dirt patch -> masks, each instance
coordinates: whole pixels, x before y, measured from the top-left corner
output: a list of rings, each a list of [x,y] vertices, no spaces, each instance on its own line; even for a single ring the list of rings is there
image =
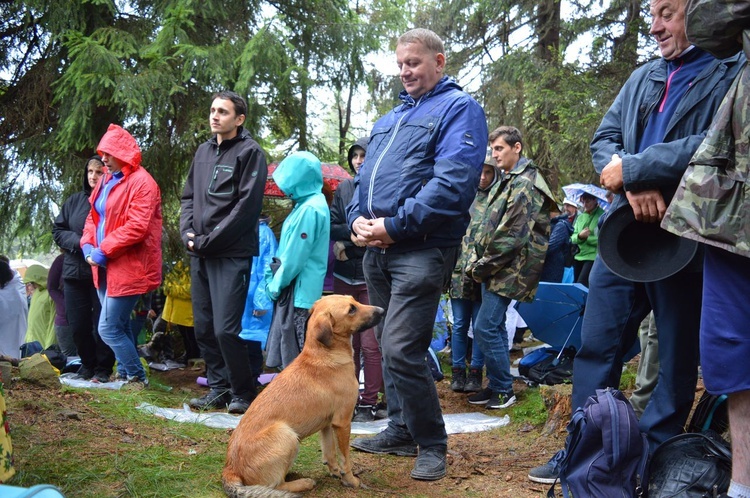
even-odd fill
[[[426,496],[434,497],[463,496],[494,497],[538,497],[547,492],[547,486],[530,482],[526,477],[528,469],[544,462],[564,444],[564,434],[541,437],[541,423],[536,426],[515,419],[509,427],[481,433],[449,435],[448,477],[436,482],[419,482],[408,477],[414,459],[372,455],[359,452],[353,454],[355,473],[360,476],[366,489],[350,490],[343,488],[338,480],[322,473],[316,477],[319,485],[305,496],[311,497]],[[48,444],[53,447],[66,438],[72,419],[76,421],[76,431],[97,435],[86,449],[88,455],[107,455],[113,442],[125,440],[144,445],[158,444],[168,448],[184,443],[169,430],[157,435],[163,439],[154,441],[155,433],[146,437],[132,424],[105,420],[91,403],[97,395],[83,390],[67,391],[16,381],[6,391],[11,429],[15,426],[37,427],[34,444]],[[187,368],[165,372],[152,371],[153,384],[170,387],[184,399],[206,392],[195,381],[201,370]],[[503,415],[509,411],[486,411],[465,401],[467,395],[452,392],[448,379],[436,384],[444,413],[483,412],[494,415]],[[515,382],[514,389],[522,400],[528,387],[521,382]],[[19,441],[16,451],[22,452],[26,441]],[[39,399],[45,400],[46,409],[38,409]],[[228,438],[227,432],[217,432],[217,437]]]

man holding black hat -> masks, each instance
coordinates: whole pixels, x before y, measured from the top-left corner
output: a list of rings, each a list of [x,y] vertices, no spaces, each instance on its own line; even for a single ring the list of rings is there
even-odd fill
[[[653,224],[661,220],[691,157],[704,137],[712,118],[744,59],[738,55],[721,60],[690,44],[685,33],[685,0],[651,0],[651,31],[663,56],[638,68],[627,81],[604,118],[591,143],[594,165],[603,187],[617,194],[610,212],[628,203],[637,221]],[[600,237],[600,250],[590,274],[590,288],[581,331],[582,346],[574,361],[572,407],[581,407],[598,388],[619,387],[623,358],[637,340],[639,324],[653,308],[659,336],[660,373],[658,383],[640,419],[640,428],[647,434],[651,451],[667,439],[681,432],[693,403],[697,379],[698,349],[702,280],[699,261],[695,260],[673,275],[653,282],[633,282],[613,273],[602,261],[603,233]],[[528,477],[537,482],[554,482],[559,454],[544,466],[532,469]],[[639,244],[649,245],[649,240],[638,240]]]

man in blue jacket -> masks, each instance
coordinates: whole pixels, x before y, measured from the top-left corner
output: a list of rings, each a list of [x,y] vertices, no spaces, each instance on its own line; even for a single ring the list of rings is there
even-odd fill
[[[469,219],[469,208],[475,196],[486,150],[488,133],[483,109],[451,79],[443,75],[446,60],[442,41],[433,31],[415,28],[399,38],[395,54],[405,90],[400,93],[401,104],[376,122],[372,131],[365,161],[358,174],[358,185],[347,211],[347,218],[357,244],[369,246],[362,262],[371,303],[386,309],[386,318],[375,330],[382,351],[384,382],[390,420],[387,429],[374,437],[355,439],[351,446],[364,452],[418,457],[411,475],[413,479],[436,480],[446,475],[447,438],[436,389],[425,358],[430,344],[441,291],[449,281]]]
[[[617,194],[610,211],[629,202],[637,220],[652,223],[660,221],[692,156],[702,141],[715,113],[745,58],[738,55],[721,60],[690,44],[685,33],[685,0],[651,0],[652,32],[663,58],[649,62],[633,72],[605,116],[591,143],[593,162],[603,187]],[[657,385],[640,419],[640,428],[647,434],[651,451],[671,436],[681,433],[693,403],[697,376],[702,280],[699,256],[675,275],[654,282],[640,283],[624,279],[611,272],[597,255],[590,274],[588,299],[582,325],[582,345],[574,360],[572,407],[581,407],[598,388],[619,387],[623,357],[637,339],[639,324],[653,308],[658,332],[660,369]],[[558,453],[551,461],[530,471],[529,478],[535,482],[552,483],[557,476]]]

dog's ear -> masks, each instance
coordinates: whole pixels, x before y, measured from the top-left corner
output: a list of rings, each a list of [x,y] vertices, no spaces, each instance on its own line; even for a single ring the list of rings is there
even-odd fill
[[[318,321],[318,327],[315,333],[316,334],[315,338],[322,344],[326,347],[330,348],[332,344],[333,340],[333,335],[332,322],[330,313],[326,313],[328,319],[323,319]]]

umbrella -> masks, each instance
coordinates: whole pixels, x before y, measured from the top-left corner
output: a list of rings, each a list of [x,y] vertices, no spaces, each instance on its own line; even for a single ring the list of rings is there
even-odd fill
[[[566,197],[580,204],[580,197],[583,193],[587,193],[593,196],[597,199],[599,206],[606,210],[609,206],[609,202],[607,199],[607,190],[603,189],[592,184],[575,183],[562,187]]]
[[[562,354],[563,349],[568,346],[574,346],[578,351],[581,346],[581,330],[588,290],[584,285],[576,283],[564,284],[560,283],[540,282],[534,300],[529,303],[522,303],[518,305],[518,311],[526,322],[534,337],[544,341],[560,352],[558,359]],[[636,340],[633,346],[624,356],[623,360],[627,361],[636,355],[640,350],[640,342]]]
[[[581,344],[581,326],[588,290],[584,285],[576,283],[565,284],[559,283],[540,282],[533,302],[519,304],[518,311],[525,321],[535,337],[561,351],[566,347],[572,345],[578,350]]]
[[[321,163],[321,167],[324,181],[334,190],[338,187],[339,183],[345,180],[352,178],[351,174],[345,169],[338,164],[326,163]],[[264,196],[275,197],[285,197],[284,193],[280,189],[273,180],[272,175],[278,165],[277,163],[268,164],[268,177],[264,191]]]

